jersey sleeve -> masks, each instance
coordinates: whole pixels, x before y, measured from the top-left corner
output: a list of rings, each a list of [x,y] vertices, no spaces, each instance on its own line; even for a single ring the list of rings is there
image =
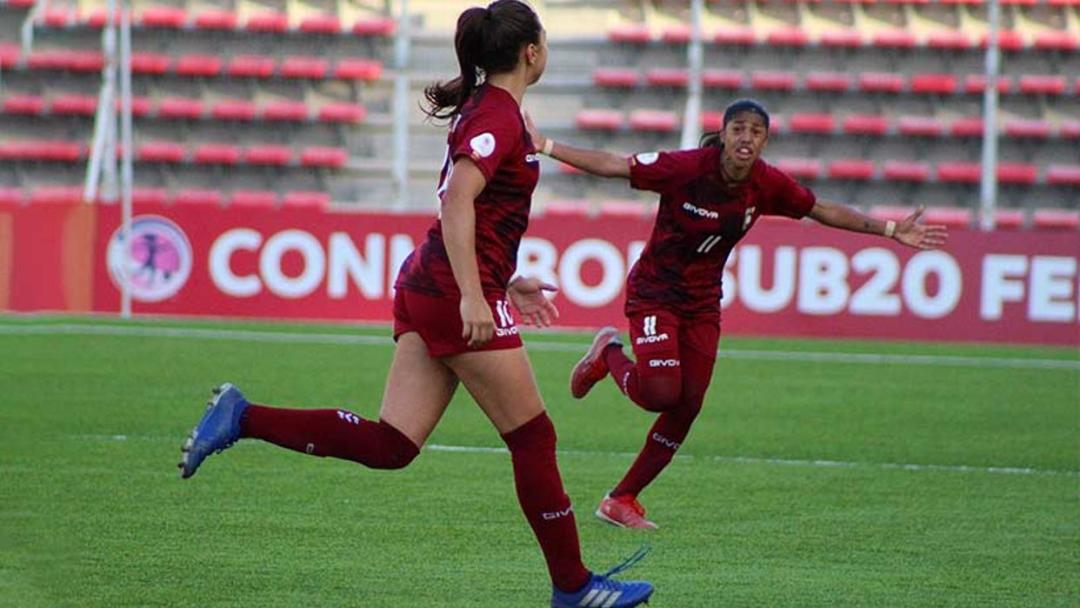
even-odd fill
[[[452,139],[451,162],[455,162],[462,157],[470,158],[488,181],[492,179],[501,163],[516,149],[521,145],[523,133],[519,117],[496,111],[478,112],[463,120],[456,126]]]
[[[771,186],[770,203],[766,211],[766,215],[775,215],[798,219],[802,218],[809,214],[816,203],[816,196],[810,189],[800,184],[787,174],[777,169],[770,167],[769,181]]]
[[[640,153],[629,158],[630,168],[630,184],[634,189],[651,191],[660,193],[676,185],[682,184],[695,178],[701,173],[702,150],[693,150],[667,151]]]

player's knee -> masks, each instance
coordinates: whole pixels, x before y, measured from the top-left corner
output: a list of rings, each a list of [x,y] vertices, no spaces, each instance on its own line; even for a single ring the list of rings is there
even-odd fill
[[[554,452],[557,441],[557,436],[554,426],[546,412],[543,412],[511,432],[501,435],[504,441],[511,452],[538,451],[547,451]]]
[[[419,448],[408,437],[392,426],[384,421],[379,421],[380,433],[380,449],[376,458],[366,464],[371,468],[387,470],[394,470],[406,468],[416,457],[419,453]]]
[[[651,411],[667,411],[677,407],[681,400],[681,380],[678,372],[664,374],[659,374],[644,378],[640,384],[642,406]]]

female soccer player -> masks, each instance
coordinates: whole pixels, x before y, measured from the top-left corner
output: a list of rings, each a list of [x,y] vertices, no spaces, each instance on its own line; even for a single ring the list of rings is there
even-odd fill
[[[643,409],[660,413],[634,463],[616,487],[602,500],[596,514],[602,520],[623,527],[656,529],[636,497],[659,475],[679,449],[700,409],[713,371],[720,332],[720,274],[733,247],[763,214],[800,218],[808,215],[826,226],[885,236],[915,248],[927,249],[943,245],[948,235],[944,226],[924,226],[917,223],[921,209],[900,223],[875,220],[843,205],[817,200],[811,191],[759,158],[769,138],[769,113],[755,100],[739,100],[726,107],[721,132],[706,134],[698,149],[671,152],[645,153],[627,158],[603,151],[577,148],[542,137],[527,118],[532,139],[545,154],[597,176],[629,178],[631,187],[660,193],[660,207],[651,237],[629,276],[625,309],[636,362],[624,356],[618,330],[610,326],[601,330],[570,376],[572,396],[582,399],[596,383],[610,373],[622,392]]]
[[[191,477],[208,454],[225,449],[241,438],[255,438],[308,454],[348,459],[372,468],[399,469],[411,463],[443,414],[460,380],[494,425],[511,452],[517,497],[543,551],[553,585],[551,607],[590,606],[630,607],[645,603],[654,590],[650,582],[620,582],[608,577],[628,564],[624,564],[603,575],[592,574],[582,563],[574,514],[556,463],[556,432],[547,414],[513,317],[515,312],[532,324],[547,325],[558,313],[542,293],[554,288],[529,277],[510,281],[539,173],[539,160],[519,110],[526,88],[540,79],[547,61],[546,35],[534,11],[518,0],[499,0],[484,8],[471,8],[460,14],[454,39],[461,74],[450,82],[433,84],[425,92],[431,117],[451,121],[446,158],[437,190],[442,209],[423,242],[403,264],[397,279],[394,312],[395,350],[377,423],[343,410],[282,409],[250,404],[232,384],[222,385],[183,449],[182,477]]]

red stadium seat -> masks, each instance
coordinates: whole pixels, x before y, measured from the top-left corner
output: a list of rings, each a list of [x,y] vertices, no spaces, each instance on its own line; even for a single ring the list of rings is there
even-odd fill
[[[950,135],[958,137],[981,137],[983,133],[983,119],[980,117],[961,117],[955,119],[950,126],[949,131]]]
[[[965,228],[970,226],[975,216],[970,209],[959,207],[929,207],[926,211],[924,217],[924,223],[931,224],[941,224],[951,228]]]
[[[1032,164],[1010,162],[1008,163],[999,163],[997,169],[997,178],[1000,183],[1029,185],[1034,184],[1037,180],[1037,167]]]
[[[851,77],[849,73],[833,72],[811,72],[806,75],[804,86],[809,90],[815,91],[836,92],[848,91],[851,87]]]
[[[131,70],[133,74],[162,75],[167,72],[171,62],[171,58],[167,55],[160,53],[138,52],[133,52],[131,56]]]
[[[703,71],[702,79],[704,87],[734,90],[739,89],[743,86],[744,80],[744,75],[740,70],[728,69],[707,69]]]
[[[966,77],[964,83],[964,92],[971,94],[983,94],[986,84],[986,79],[984,75],[978,74],[973,74]],[[1006,94],[1012,92],[1012,80],[1006,76],[999,76],[997,84],[999,94]]]
[[[180,205],[203,206],[221,206],[223,202],[223,196],[220,191],[212,189],[198,189],[191,188],[181,190],[176,193],[174,200],[175,204]]]
[[[609,41],[615,43],[645,44],[652,41],[652,33],[646,24],[622,24],[608,29],[607,36]]]
[[[1036,34],[1033,45],[1037,50],[1067,52],[1076,51],[1080,46],[1080,39],[1067,31],[1044,31]]]
[[[794,113],[789,117],[788,125],[792,133],[831,134],[835,129],[835,119],[831,114],[823,113]]]
[[[937,178],[939,182],[950,183],[979,183],[981,174],[981,167],[979,163],[969,162],[942,162],[937,164]]]
[[[135,205],[165,205],[168,201],[168,191],[163,188],[148,188],[136,187],[132,189],[132,203]]]
[[[69,52],[61,49],[34,51],[27,57],[27,66],[32,70],[67,70],[69,63]]]
[[[636,69],[630,68],[597,68],[593,74],[593,80],[595,85],[603,87],[622,88],[632,88],[638,86],[640,79],[640,74]]]
[[[942,135],[944,131],[943,125],[933,116],[903,116],[898,118],[897,123],[898,132],[903,135],[930,137],[936,137]]]
[[[1080,186],[1080,165],[1051,164],[1047,167],[1046,176],[1047,183],[1051,185],[1059,185]]]
[[[828,177],[832,179],[855,180],[871,180],[875,171],[875,166],[872,161],[860,159],[838,159],[832,161],[828,164],[827,173]]]
[[[396,21],[390,18],[369,18],[356,21],[351,29],[353,35],[362,36],[378,36],[385,37],[393,35],[396,30]]]
[[[684,87],[688,86],[689,80],[688,72],[684,69],[676,68],[652,68],[645,71],[645,79],[648,85],[660,87]]]
[[[246,21],[244,27],[248,32],[271,33],[283,33],[287,32],[289,27],[287,16],[283,13],[275,11],[266,11],[251,15]]]
[[[82,23],[87,27],[95,29],[101,29],[106,25],[107,17],[107,11],[105,7],[98,7],[93,9],[82,18]],[[114,23],[119,23],[120,19],[120,12],[118,9],[114,14]]]
[[[904,88],[905,83],[902,74],[877,72],[868,72],[859,74],[858,83],[859,90],[866,92],[889,93],[900,93]]]
[[[916,47],[916,39],[914,34],[906,30],[897,29],[884,31],[879,32],[872,37],[872,45],[879,48],[904,49],[910,49]]]
[[[328,64],[327,60],[317,57],[307,56],[292,56],[282,60],[279,71],[281,76],[286,78],[305,79],[321,79],[325,78],[328,71]]]
[[[1022,93],[1031,94],[1060,95],[1064,93],[1066,88],[1066,81],[1064,76],[1042,75],[1021,75],[1019,81],[1019,89]]]
[[[137,145],[135,158],[142,162],[171,163],[182,163],[186,155],[186,151],[182,145],[174,142],[155,141],[153,142],[147,142]]]
[[[848,48],[857,48],[863,46],[863,40],[861,34],[854,30],[829,30],[821,34],[819,38],[819,44],[825,47]]]
[[[307,208],[324,209],[330,206],[330,194],[320,191],[291,191],[284,194],[283,206],[287,208]]]
[[[275,60],[271,57],[259,55],[237,55],[230,59],[226,68],[226,72],[229,76],[236,77],[270,78],[273,74],[275,67]]]
[[[713,35],[713,42],[720,45],[751,46],[756,43],[756,34],[753,28],[747,27],[734,27],[717,29]]]
[[[927,46],[931,48],[943,50],[964,50],[972,47],[972,41],[964,32],[956,30],[934,32],[927,38]]]
[[[599,215],[609,217],[622,217],[639,218],[647,215],[651,216],[652,207],[636,200],[606,200],[599,203]]]
[[[1020,32],[1013,30],[999,30],[998,35],[998,46],[1002,51],[1013,52],[1023,50],[1025,45],[1023,37]],[[980,47],[985,49],[988,46],[989,34],[984,32],[980,39]]]
[[[845,117],[842,122],[842,129],[846,134],[857,135],[871,135],[880,136],[885,134],[888,129],[888,121],[886,117],[881,115],[869,115],[853,114]]]
[[[24,200],[23,192],[20,188],[12,187],[0,187],[0,206],[10,206],[21,205]]]
[[[17,9],[27,9],[31,8],[35,5],[36,1],[34,0],[7,0],[7,4],[10,8]]]
[[[723,120],[723,112],[717,111],[703,111],[701,114],[701,125],[704,131],[718,131],[722,128]]]
[[[0,42],[0,68],[9,69],[16,65],[20,56],[20,49],[17,44],[4,42]]]
[[[898,222],[903,220],[910,216],[914,209],[910,207],[897,206],[893,205],[876,205],[870,209],[869,214],[873,218],[884,221],[892,220]]]
[[[132,103],[132,115],[135,117],[144,117],[150,115],[153,106],[153,102],[149,97],[137,96],[133,96],[131,101]],[[122,106],[122,100],[117,99],[115,103],[117,109],[121,112]]]
[[[751,88],[758,90],[785,91],[790,91],[794,90],[796,82],[796,75],[792,72],[782,72],[756,71],[751,74]]]
[[[319,110],[317,116],[318,120],[324,122],[355,124],[361,123],[366,117],[366,108],[358,104],[343,102],[334,102],[323,105]]]
[[[309,146],[300,151],[300,162],[302,166],[311,167],[341,168],[347,164],[349,156],[348,151],[344,148],[321,146]]]
[[[187,13],[182,9],[177,7],[167,6],[152,6],[144,9],[137,21],[140,26],[150,28],[177,29],[183,28],[187,21]]]
[[[218,76],[222,70],[222,60],[219,56],[200,54],[191,54],[178,57],[174,71],[179,75],[193,77],[211,77]]]
[[[660,38],[665,44],[686,44],[691,40],[692,34],[690,25],[680,23],[665,28],[662,32]]]
[[[1051,132],[1051,125],[1049,121],[1040,119],[1010,119],[1005,121],[1004,131],[1007,136],[1021,138],[1030,138],[1045,139],[1049,137]]]
[[[1080,120],[1063,120],[1059,125],[1058,133],[1061,138],[1066,139],[1080,139]]]
[[[93,50],[73,50],[69,51],[66,69],[73,72],[86,73],[97,73],[101,72],[105,65],[105,61],[104,56],[101,52]]]
[[[542,212],[545,216],[554,215],[552,216],[585,218],[590,216],[590,202],[586,199],[571,199],[567,200],[552,200],[547,202],[542,208]]]
[[[261,116],[263,120],[286,122],[299,122],[308,120],[309,116],[309,110],[307,106],[304,102],[294,101],[275,101],[266,104],[262,109]]]
[[[336,62],[333,73],[335,78],[345,80],[368,81],[376,81],[382,76],[382,65],[378,60],[364,59],[348,58],[346,59],[340,59]]]
[[[201,118],[204,112],[204,107],[202,101],[198,99],[182,98],[165,98],[158,103],[157,114],[158,118],[175,119],[197,120]]]
[[[44,12],[42,19],[47,27],[60,29],[68,27],[75,22],[75,13],[67,8],[60,6],[49,6]]]
[[[336,35],[340,33],[342,29],[342,24],[337,16],[329,14],[320,14],[306,17],[302,19],[297,30],[309,34],[330,35]]]
[[[236,30],[238,19],[237,15],[234,11],[214,9],[216,10],[207,10],[200,13],[194,18],[193,24],[196,29],[218,31],[227,31]]]
[[[655,110],[636,110],[629,113],[629,124],[631,128],[636,131],[649,132],[658,132],[667,133],[676,131],[680,122],[677,116],[674,112]]]
[[[772,46],[793,47],[805,47],[809,42],[809,36],[802,28],[795,26],[787,26],[769,32],[766,36],[766,43]]]
[[[4,143],[0,152],[0,158],[22,161],[54,162],[69,163],[78,162],[85,154],[85,145],[79,142],[58,140],[16,140]]]
[[[19,94],[15,94],[7,97],[3,100],[2,107],[4,114],[28,116],[39,116],[43,114],[46,106],[45,101],[42,97],[35,95]]]
[[[88,95],[66,94],[52,98],[50,105],[50,113],[56,115],[85,116],[95,116],[98,101],[96,96]]]
[[[232,144],[220,143],[205,143],[197,146],[194,152],[193,159],[196,164],[209,165],[234,165],[240,162],[241,154],[239,147]]]
[[[1036,209],[1033,214],[1033,227],[1037,229],[1056,229],[1077,230],[1080,225],[1080,212],[1061,209]]]
[[[886,180],[892,181],[911,182],[924,182],[928,180],[929,176],[929,167],[926,162],[893,160],[894,161],[886,161],[883,165],[883,174]]]
[[[777,168],[797,179],[818,179],[822,174],[822,161],[819,159],[805,158],[780,158],[773,163]]]
[[[284,166],[289,164],[293,156],[292,150],[287,146],[268,144],[248,146],[242,153],[242,157],[245,163],[251,165]]]
[[[952,94],[956,92],[957,88],[957,80],[955,75],[951,74],[916,74],[911,77],[911,90],[916,93],[931,94]]]
[[[279,197],[275,191],[265,190],[234,190],[229,197],[229,202],[230,206],[255,208],[272,208],[276,206]]]
[[[999,209],[994,211],[994,221],[995,229],[1019,229],[1023,227],[1025,219],[1023,210],[1007,209]]]
[[[216,102],[211,109],[211,116],[218,120],[251,121],[255,119],[256,115],[256,105],[252,102],[245,100],[227,99]]]
[[[33,205],[36,204],[71,204],[83,201],[83,188],[76,186],[38,186],[31,191],[28,202]]]
[[[623,113],[616,110],[596,109],[583,109],[578,112],[575,121],[578,129],[593,130],[616,131],[623,127],[624,117]]]

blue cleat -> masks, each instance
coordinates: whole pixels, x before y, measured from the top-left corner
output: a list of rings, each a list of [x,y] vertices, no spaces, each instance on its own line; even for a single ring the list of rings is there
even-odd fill
[[[209,403],[205,413],[182,447],[182,459],[178,466],[181,470],[181,478],[187,479],[193,475],[206,457],[212,453],[220,452],[230,447],[239,439],[241,418],[248,404],[240,390],[230,383],[225,383],[213,390],[214,396]]]
[[[654,591],[652,584],[644,581],[618,581],[609,577],[630,567],[642,559],[649,552],[649,547],[645,546],[625,561],[602,575],[591,574],[588,582],[582,589],[575,592],[564,592],[554,587],[550,608],[628,608],[647,603]]]

